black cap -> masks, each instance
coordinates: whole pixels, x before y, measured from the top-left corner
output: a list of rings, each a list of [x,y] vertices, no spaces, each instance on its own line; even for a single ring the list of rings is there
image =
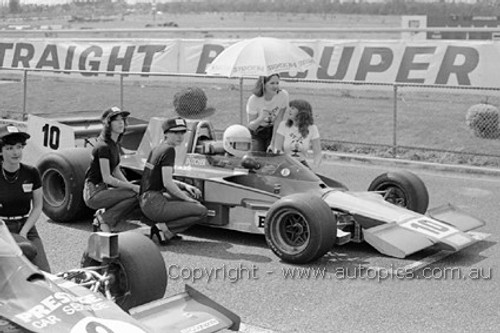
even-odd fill
[[[20,131],[18,127],[16,125],[12,124],[8,124],[6,125],[0,126],[0,139],[2,143],[7,144],[25,143],[26,140],[30,138],[30,136],[28,133]]]
[[[128,117],[130,114],[130,112],[121,110],[119,107],[114,106],[109,108],[104,111],[101,117],[102,121],[107,120],[114,120],[112,119],[118,116],[122,116],[124,118]]]
[[[165,133],[169,131],[185,131],[187,130],[187,126],[186,122],[183,118],[179,117],[175,118],[171,118],[166,120],[162,125],[163,133]]]

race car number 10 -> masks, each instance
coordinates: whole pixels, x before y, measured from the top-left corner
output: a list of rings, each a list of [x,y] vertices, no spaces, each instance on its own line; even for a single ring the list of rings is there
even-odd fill
[[[436,238],[442,238],[447,236],[456,232],[455,229],[435,220],[427,219],[420,219],[416,220],[412,220],[405,223],[401,224],[401,226]]]
[[[59,128],[59,127],[47,124],[46,124],[42,127],[43,137],[43,145],[44,147],[48,147],[54,150],[58,150],[60,143],[60,138],[61,132]]]

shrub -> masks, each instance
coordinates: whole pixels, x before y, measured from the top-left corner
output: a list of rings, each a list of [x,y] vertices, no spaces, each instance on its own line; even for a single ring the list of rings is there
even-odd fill
[[[499,112],[498,108],[490,104],[481,103],[471,106],[466,113],[466,123],[469,128],[472,129],[475,135],[482,138],[496,138],[500,135],[499,126]]]
[[[183,89],[175,94],[173,102],[175,110],[181,117],[193,119],[201,119],[212,115],[216,110],[212,107],[207,107],[207,97],[205,93],[201,88],[195,87],[190,87]]]

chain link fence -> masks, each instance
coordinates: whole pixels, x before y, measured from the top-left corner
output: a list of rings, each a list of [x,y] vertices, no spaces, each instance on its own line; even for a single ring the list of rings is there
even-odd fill
[[[470,164],[481,166],[500,166],[500,137],[498,109],[494,106],[500,103],[500,89],[485,89],[438,86],[405,85],[307,80],[290,80],[282,79],[281,87],[289,92],[291,99],[304,99],[310,102],[322,139],[323,149],[332,151],[448,163]],[[167,117],[175,115],[174,106],[175,95],[187,89],[202,89],[205,93],[206,101],[194,95],[183,100],[183,107],[189,109],[189,101],[193,100],[193,110],[213,108],[209,118],[220,137],[227,126],[237,123],[246,124],[245,105],[255,83],[255,79],[233,79],[208,77],[201,75],[189,75],[153,73],[146,79],[143,73],[98,73],[101,77],[66,74],[55,75],[48,71],[1,69],[0,74],[0,117],[8,119],[23,119],[28,113],[48,117],[64,117],[82,115],[96,115],[109,106],[116,105],[131,112],[133,116],[148,121],[152,116]]]

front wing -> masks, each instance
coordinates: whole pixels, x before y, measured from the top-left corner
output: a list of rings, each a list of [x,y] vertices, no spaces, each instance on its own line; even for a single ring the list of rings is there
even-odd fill
[[[416,217],[394,223],[388,223],[363,230],[365,241],[382,253],[391,256],[399,258],[403,258],[424,249],[432,246],[437,243],[445,250],[454,251],[458,251],[478,241],[466,232],[484,225],[484,222],[466,213],[451,205],[447,205],[430,211],[427,216]]]
[[[444,206],[429,210],[426,216],[387,202],[379,194],[368,192],[352,192],[330,191],[324,194],[324,199],[334,211],[341,211],[350,214],[362,228],[365,241],[382,253],[392,257],[403,258],[438,243],[448,250],[457,251],[478,241],[465,232],[483,226],[485,222],[449,204]]]

